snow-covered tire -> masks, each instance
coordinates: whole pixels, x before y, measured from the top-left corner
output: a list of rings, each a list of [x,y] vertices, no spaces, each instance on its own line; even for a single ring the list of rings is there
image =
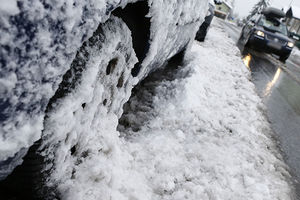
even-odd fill
[[[131,32],[123,21],[116,17],[112,16],[108,21],[100,25],[91,38],[83,44],[79,50],[70,68],[64,76],[59,88],[48,104],[44,121],[44,130],[39,149],[44,161],[43,173],[45,188],[50,188],[51,193],[55,193],[54,196],[58,196],[67,188],[66,183],[75,176],[76,168],[91,154],[95,154],[101,150],[106,144],[106,138],[110,137],[107,132],[102,133],[103,126],[107,125],[107,120],[117,120],[120,116],[122,112],[122,106],[128,100],[132,88],[134,84],[134,79],[131,74],[131,71],[137,61],[132,45]],[[47,194],[50,200],[53,196]]]
[[[128,100],[134,81],[131,71],[137,61],[132,45],[131,32],[123,21],[116,17],[111,17],[107,22],[99,27],[93,36],[79,51],[70,69],[65,76],[55,96],[52,98],[47,110],[47,115],[45,120],[43,136],[43,155],[47,157],[47,162],[51,164],[48,183],[59,185],[72,178],[76,172],[76,167],[81,164],[85,158],[92,154],[96,154],[104,148],[106,141],[106,137],[110,137],[107,132],[103,132],[107,120],[117,120],[121,116],[123,104]]]
[[[123,104],[128,100],[133,86],[135,82],[131,74],[131,71],[137,61],[132,45],[131,33],[126,24],[119,18],[112,16],[108,21],[100,25],[89,40],[83,43],[71,65],[70,69],[66,72],[58,89],[55,94],[50,100],[46,112],[44,123],[43,137],[31,147],[25,157],[22,165],[17,167],[14,171],[3,184],[9,190],[4,198],[17,198],[19,194],[21,198],[30,199],[52,199],[59,198],[60,194],[64,189],[56,189],[62,184],[69,179],[71,180],[76,166],[81,164],[83,159],[96,152],[104,146],[106,136],[101,130],[106,123],[100,123],[105,120],[116,120],[121,116]],[[92,141],[99,144],[93,146],[87,144]],[[14,194],[15,190],[19,193]]]

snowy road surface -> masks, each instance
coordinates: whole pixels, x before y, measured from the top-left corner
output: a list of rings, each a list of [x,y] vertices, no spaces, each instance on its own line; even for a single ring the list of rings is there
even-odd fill
[[[128,151],[131,157],[130,167],[140,179],[134,180],[137,193],[142,192],[140,199],[213,199],[231,200],[250,199],[256,200],[263,199],[280,199],[284,200],[293,199],[293,191],[290,181],[290,176],[273,139],[270,127],[263,114],[265,108],[255,91],[253,83],[249,81],[250,73],[242,62],[237,48],[232,40],[228,36],[215,19],[212,27],[209,31],[207,41],[203,43],[194,42],[190,53],[185,58],[185,67],[177,69],[176,73],[172,79],[166,77],[163,81],[155,81],[145,83],[127,105],[126,112],[123,116],[124,120],[135,125],[131,129],[124,127],[119,128],[124,139],[123,151]]]

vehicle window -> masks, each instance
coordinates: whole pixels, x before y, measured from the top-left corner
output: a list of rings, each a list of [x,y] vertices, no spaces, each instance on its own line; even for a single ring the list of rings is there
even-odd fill
[[[259,22],[258,25],[263,26],[265,28],[271,30],[269,31],[279,32],[285,35],[287,35],[287,29],[286,25],[280,22],[279,20],[275,19],[267,19],[264,17],[262,17]]]

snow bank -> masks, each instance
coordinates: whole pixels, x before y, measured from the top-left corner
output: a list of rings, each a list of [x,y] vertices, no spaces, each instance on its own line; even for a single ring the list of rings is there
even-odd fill
[[[151,191],[152,199],[220,199],[224,200],[241,199],[283,199],[292,199],[292,191],[286,166],[277,150],[276,143],[272,138],[272,132],[262,112],[264,106],[255,91],[254,86],[249,80],[250,74],[242,63],[239,52],[234,43],[226,35],[215,20],[213,27],[209,31],[207,40],[204,44],[195,42],[190,53],[186,56],[185,67],[178,70],[174,79],[166,76],[164,81],[147,82],[146,86],[140,88],[137,96],[131,98],[126,115],[122,118],[128,123],[134,123],[128,128],[120,126],[121,134],[125,139],[124,149],[128,149],[132,157],[131,165],[137,172],[145,177],[146,183],[137,182],[136,187],[146,184]]]

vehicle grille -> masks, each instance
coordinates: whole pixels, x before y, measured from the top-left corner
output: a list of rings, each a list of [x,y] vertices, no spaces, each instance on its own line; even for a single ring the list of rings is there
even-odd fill
[[[277,43],[277,42],[282,45],[286,45],[287,42],[284,40],[282,40],[276,37],[270,35],[266,35],[266,38],[271,41],[273,41]]]

